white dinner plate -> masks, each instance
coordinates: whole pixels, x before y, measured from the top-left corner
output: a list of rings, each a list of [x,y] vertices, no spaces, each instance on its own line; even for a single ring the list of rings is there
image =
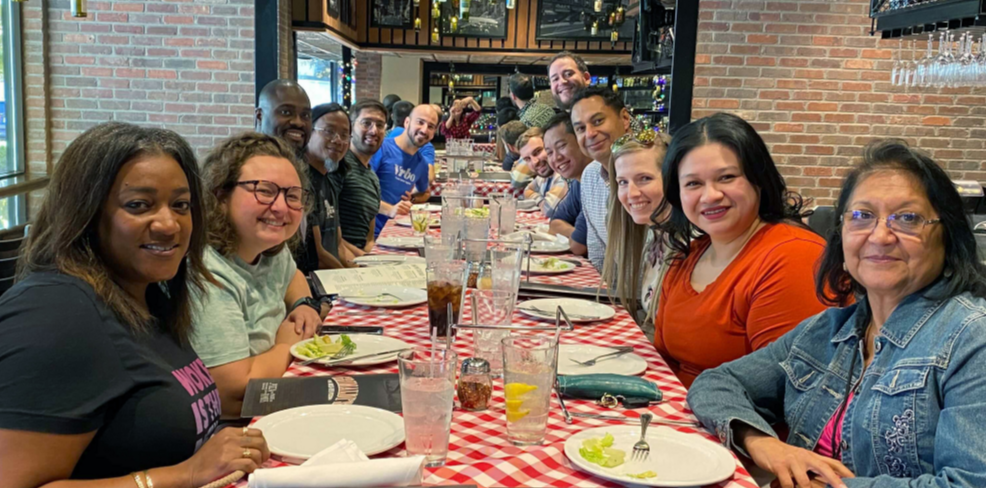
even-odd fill
[[[539,299],[523,301],[516,306],[517,310],[526,315],[536,318],[554,320],[557,306],[561,306],[568,315],[570,320],[574,323],[585,323],[608,320],[614,317],[616,313],[612,307],[591,301],[579,299],[561,298],[557,299]]]
[[[533,200],[518,200],[516,204],[517,210],[522,211],[531,211],[539,209],[537,203]]]
[[[356,405],[312,405],[283,410],[263,417],[251,427],[262,430],[271,453],[294,460],[305,460],[342,439],[351,440],[368,456],[384,452],[401,444],[405,438],[403,420],[399,415],[382,409]]]
[[[401,218],[399,219],[395,219],[395,224],[399,226],[406,227],[411,227],[413,222],[408,218]],[[440,228],[441,222],[439,218],[432,218],[428,228]]]
[[[422,304],[427,302],[427,291],[422,289],[398,286],[378,285],[364,285],[340,294],[339,298],[349,303],[357,305],[385,308],[403,308]]]
[[[523,242],[525,236],[530,235],[533,237],[531,248],[532,252],[541,253],[564,253],[570,251],[570,246],[569,239],[561,235],[552,235],[545,233],[534,233],[529,230],[521,230],[501,237],[503,240],[515,242]],[[548,236],[554,239],[548,241]]]
[[[383,247],[406,250],[414,250],[424,246],[424,242],[423,237],[380,237],[376,242],[376,244]]]
[[[736,470],[736,460],[725,448],[698,435],[682,433],[664,426],[653,426],[647,431],[646,440],[650,447],[650,453],[645,461],[631,461],[632,447],[640,439],[640,428],[636,426],[617,426],[613,425],[585,430],[569,437],[565,442],[564,449],[566,455],[576,467],[591,474],[620,483],[660,487],[685,487],[710,485],[730,478]],[[589,438],[602,438],[608,433],[615,437],[612,448],[626,451],[626,463],[613,468],[606,468],[587,461],[578,453],[583,441]],[[626,474],[638,474],[646,471],[653,471],[657,477],[636,480]]]
[[[426,263],[425,258],[418,256],[390,255],[363,255],[352,260],[361,267],[376,266],[392,266],[408,264],[422,264]]]
[[[571,359],[585,361],[608,353],[615,352],[615,349],[590,345],[570,345],[564,344],[559,346],[559,352],[557,374],[564,375],[598,374],[637,375],[647,371],[647,362],[643,358],[633,353],[627,353],[620,356],[600,359],[592,366],[583,366],[572,361]]]
[[[439,212],[443,209],[440,204],[431,204],[425,203],[427,204],[416,204],[412,205],[412,210],[421,211],[435,212]]]
[[[528,271],[533,275],[542,274],[547,275],[562,274],[571,272],[575,270],[577,266],[573,263],[566,261],[559,260],[555,263],[554,268],[545,267],[545,262],[551,258],[544,258],[534,257],[528,269],[527,259],[524,259],[521,265],[521,269],[523,273],[527,273]]]
[[[411,345],[401,340],[392,337],[369,334],[346,334],[356,345],[356,349],[351,356],[360,356],[413,347]],[[383,364],[397,360],[398,352],[395,353],[358,360],[351,363],[345,363],[344,366],[363,366]],[[292,356],[301,361],[311,359],[298,352],[298,348],[312,339],[308,339],[294,344],[291,349]],[[334,342],[340,334],[333,334],[325,337],[331,337]],[[315,362],[319,363],[329,360],[329,357]]]

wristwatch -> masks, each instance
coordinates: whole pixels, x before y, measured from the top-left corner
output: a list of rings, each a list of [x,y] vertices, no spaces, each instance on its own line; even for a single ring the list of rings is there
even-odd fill
[[[321,307],[325,304],[329,304],[329,310],[331,310],[331,299],[327,297],[314,298],[310,297],[302,297],[293,304],[289,312],[293,312],[298,307],[303,305],[308,306],[315,310],[321,316],[323,312]]]

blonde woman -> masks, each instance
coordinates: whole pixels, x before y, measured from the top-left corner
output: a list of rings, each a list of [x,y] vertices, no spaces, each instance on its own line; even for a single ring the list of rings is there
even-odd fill
[[[661,282],[666,270],[666,262],[664,258],[665,242],[662,233],[654,229],[653,215],[664,199],[661,166],[666,150],[666,143],[651,130],[637,135],[627,133],[613,144],[609,186],[617,190],[610,193],[610,208],[609,233],[603,269],[603,282],[613,284],[607,290],[608,294],[631,312],[649,340],[653,340],[654,322]]]

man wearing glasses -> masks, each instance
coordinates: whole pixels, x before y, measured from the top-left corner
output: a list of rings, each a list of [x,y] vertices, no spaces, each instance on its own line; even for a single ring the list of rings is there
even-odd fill
[[[295,257],[300,269],[306,273],[315,269],[334,269],[356,266],[352,262],[353,256],[343,243],[338,210],[340,188],[336,185],[337,181],[332,175],[338,171],[340,163],[348,151],[351,131],[349,118],[343,107],[335,103],[317,105],[313,110],[313,131],[307,147],[306,158],[313,196],[313,207],[308,217],[308,230],[305,236],[303,255]]]
[[[387,112],[382,103],[376,100],[361,100],[351,108],[350,119],[352,126],[349,149],[340,166],[340,170],[332,175],[340,189],[339,200],[339,214],[344,246],[357,257],[371,251],[375,243],[375,217],[381,209],[381,189],[379,179],[369,164],[372,157],[380,148],[385,136]]]

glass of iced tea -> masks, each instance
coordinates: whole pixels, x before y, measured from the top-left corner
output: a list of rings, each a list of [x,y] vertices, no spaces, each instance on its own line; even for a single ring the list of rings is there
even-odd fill
[[[465,261],[454,260],[426,267],[427,279],[428,310],[430,329],[430,335],[433,330],[435,335],[444,338],[450,334],[455,335],[452,325],[458,322],[460,314],[463,292],[463,275],[466,270]],[[451,307],[451,314],[448,312]]]

